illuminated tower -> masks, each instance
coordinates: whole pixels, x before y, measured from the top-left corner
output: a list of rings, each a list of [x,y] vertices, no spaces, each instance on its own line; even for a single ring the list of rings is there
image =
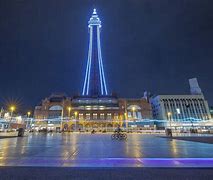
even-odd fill
[[[101,26],[101,22],[97,14],[96,9],[94,9],[93,13],[89,21],[88,20],[89,36],[89,47],[87,63],[83,89],[82,94],[84,96],[106,96],[108,95],[105,78],[103,64],[101,51],[100,34]]]

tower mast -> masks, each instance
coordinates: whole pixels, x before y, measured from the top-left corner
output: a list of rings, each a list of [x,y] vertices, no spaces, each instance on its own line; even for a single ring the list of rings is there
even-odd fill
[[[103,64],[101,49],[100,37],[101,23],[101,22],[97,14],[96,9],[94,9],[91,17],[89,21],[88,20],[89,36],[89,48],[87,61],[86,72],[85,76],[83,89],[82,94],[84,96],[104,96],[108,95],[104,71]]]

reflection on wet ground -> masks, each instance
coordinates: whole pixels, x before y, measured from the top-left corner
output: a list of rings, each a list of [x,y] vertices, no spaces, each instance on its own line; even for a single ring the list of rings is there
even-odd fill
[[[29,135],[28,137],[18,138],[0,139],[0,166],[49,166],[88,167],[167,167],[213,167],[213,145],[209,144],[194,142],[177,140],[157,137],[153,135],[129,134],[127,141],[115,141],[111,140],[110,134],[48,134],[46,135],[39,134],[35,135]]]

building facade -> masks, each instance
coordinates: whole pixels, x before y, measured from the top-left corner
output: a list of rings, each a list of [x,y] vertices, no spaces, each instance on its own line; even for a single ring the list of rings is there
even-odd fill
[[[211,119],[213,120],[213,107],[211,105],[210,110]]]
[[[194,123],[197,123],[197,126],[209,126],[209,124],[211,117],[209,108],[207,100],[205,99],[200,87],[199,88],[198,82],[196,78],[191,78],[193,79],[189,79],[190,93],[192,94],[184,95],[162,95],[152,96],[150,100],[152,108],[153,114],[153,118],[157,120],[165,120],[167,124],[176,126],[194,126]]]
[[[144,98],[136,99],[131,99],[119,98],[115,96],[96,98],[78,96],[70,98],[62,94],[53,94],[49,97],[44,99],[41,104],[35,107],[34,116],[36,123],[33,125],[39,129],[45,128],[50,129],[61,128],[65,131],[72,131],[78,129],[84,130],[99,129],[113,129],[119,125],[122,126],[126,126],[127,122],[132,122],[137,120],[150,119],[152,118],[152,111],[150,103]]]
[[[155,119],[162,120],[183,121],[191,118],[192,119],[199,121],[208,120],[211,118],[209,109],[208,104],[203,95],[158,95],[151,98],[151,102],[153,113],[154,120]]]

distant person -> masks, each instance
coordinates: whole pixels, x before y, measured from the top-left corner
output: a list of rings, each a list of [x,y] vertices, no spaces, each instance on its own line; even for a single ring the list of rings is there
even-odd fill
[[[118,125],[118,126],[115,130],[115,132],[119,134],[120,133],[122,132],[122,128],[121,130],[120,125]]]
[[[94,128],[91,132],[91,134],[94,134],[95,132]]]

